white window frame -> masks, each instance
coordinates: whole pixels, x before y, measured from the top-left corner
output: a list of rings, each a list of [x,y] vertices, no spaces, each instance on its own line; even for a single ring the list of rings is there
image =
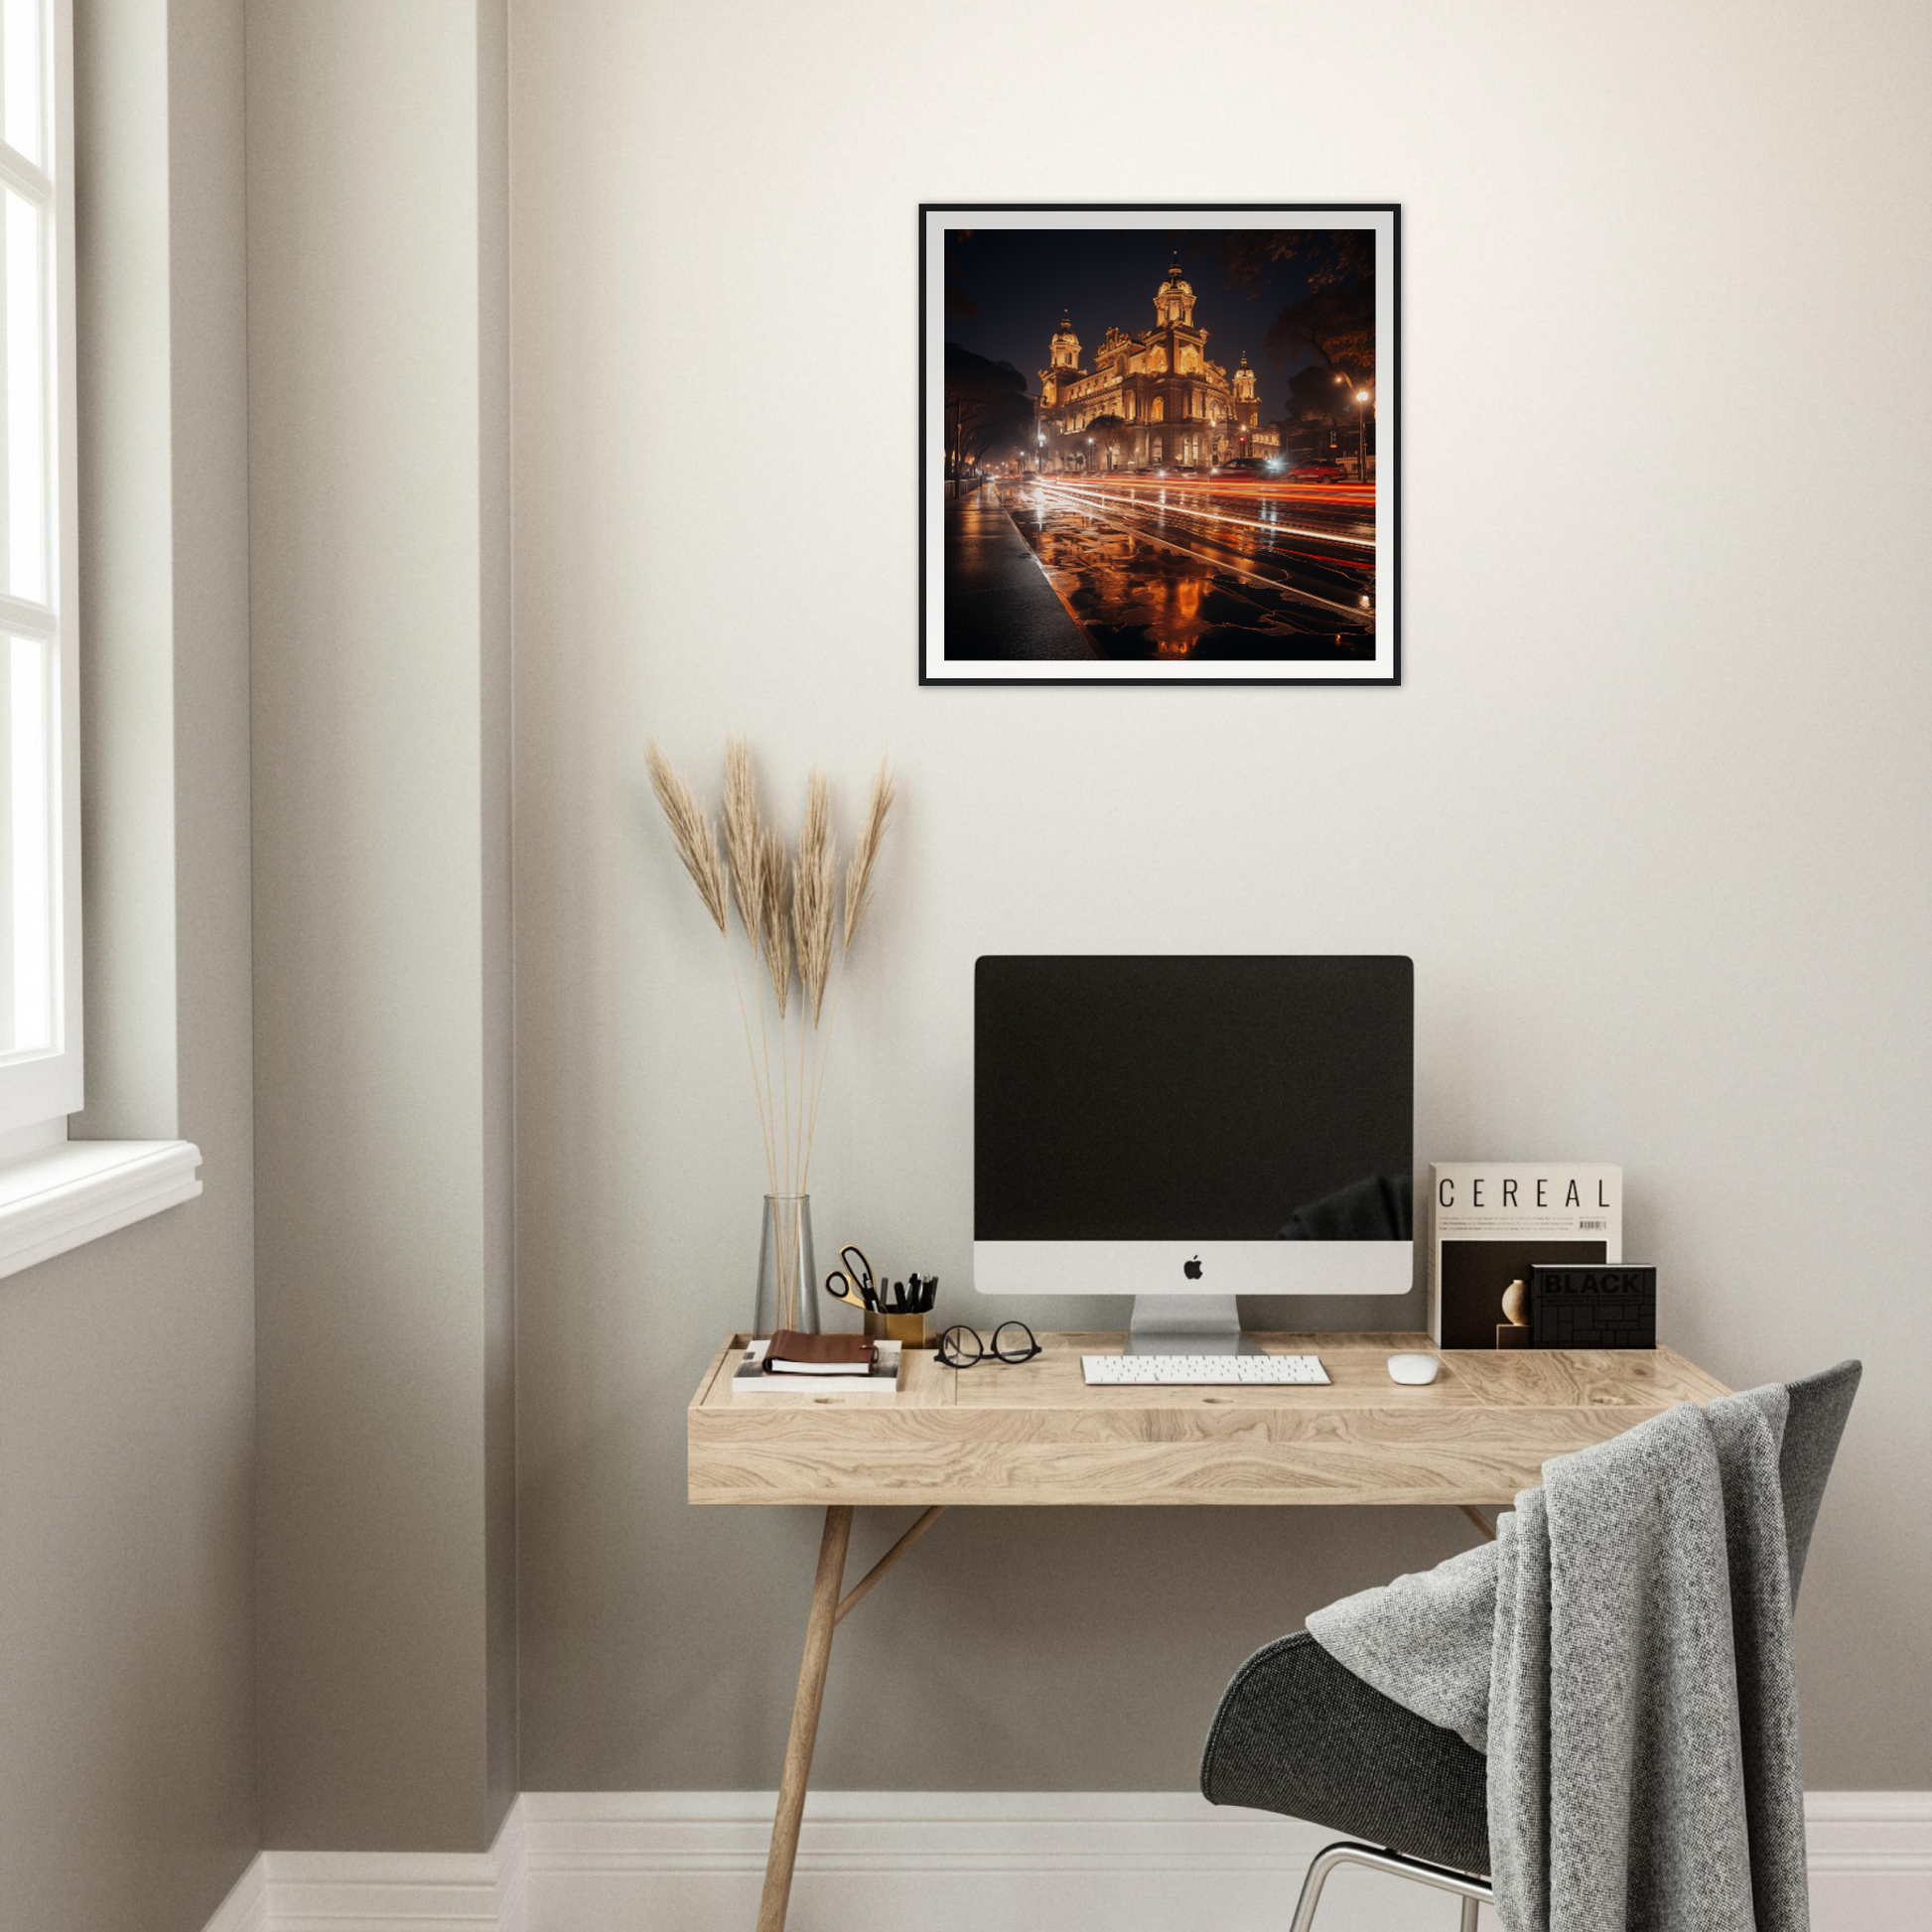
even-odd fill
[[[49,875],[56,900],[52,913],[53,1026],[50,1046],[0,1059],[0,1152],[65,1141],[68,1116],[81,1109],[84,1095],[81,953],[79,700],[75,617],[77,607],[76,449],[71,13],[69,0],[40,0],[43,149],[53,164],[45,170],[0,140],[0,184],[41,210],[44,449],[52,485],[48,490],[48,603],[44,608],[0,591],[0,635],[34,636],[47,642],[50,658],[50,760],[59,771],[58,808],[49,812]]]
[[[6,145],[0,119],[0,182],[42,209],[44,451],[53,479],[47,493],[48,606],[43,608],[0,592],[0,634],[40,637],[49,644],[52,710],[48,751],[59,759],[58,808],[50,810],[49,877],[58,901],[52,908],[52,1047],[0,1059],[0,1276],[7,1276],[195,1197],[203,1191],[200,1149],[185,1141],[69,1141],[69,1118],[83,1106],[81,933],[76,354],[71,0],[40,0],[43,148],[52,165],[45,171]]]

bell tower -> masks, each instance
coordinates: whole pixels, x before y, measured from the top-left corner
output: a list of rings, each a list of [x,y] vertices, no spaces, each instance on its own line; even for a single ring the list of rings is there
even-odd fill
[[[1158,327],[1180,326],[1191,327],[1195,294],[1182,274],[1180,265],[1176,260],[1171,267],[1155,298]]]
[[[1258,404],[1256,398],[1256,376],[1243,349],[1232,378],[1232,391],[1234,415],[1242,427],[1253,428],[1258,424]]]

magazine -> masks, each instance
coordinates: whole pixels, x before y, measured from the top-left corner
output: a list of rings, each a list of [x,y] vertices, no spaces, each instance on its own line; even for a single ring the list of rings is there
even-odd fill
[[[1530,1344],[1528,1283],[1533,1263],[1621,1262],[1621,1169],[1615,1165],[1476,1162],[1431,1164],[1429,1299],[1432,1337],[1440,1349],[1524,1347]]]

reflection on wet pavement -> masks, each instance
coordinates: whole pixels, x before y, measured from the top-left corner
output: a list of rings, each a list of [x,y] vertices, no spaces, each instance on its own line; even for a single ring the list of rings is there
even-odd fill
[[[1373,587],[1372,564],[1308,550],[1305,556],[1256,538],[1231,519],[1221,524],[1187,512],[1210,498],[1100,501],[1050,481],[1043,489],[1029,482],[1000,484],[1002,500],[1053,586],[1102,655],[1115,658],[1368,660],[1374,656],[1373,613],[1360,605],[1365,586]]]

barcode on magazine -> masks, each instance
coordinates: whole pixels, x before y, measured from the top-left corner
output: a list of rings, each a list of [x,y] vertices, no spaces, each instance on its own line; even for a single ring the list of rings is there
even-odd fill
[[[1592,1219],[1581,1219],[1578,1224],[1580,1231],[1589,1230],[1606,1231],[1608,1223],[1606,1218],[1596,1218]]]

